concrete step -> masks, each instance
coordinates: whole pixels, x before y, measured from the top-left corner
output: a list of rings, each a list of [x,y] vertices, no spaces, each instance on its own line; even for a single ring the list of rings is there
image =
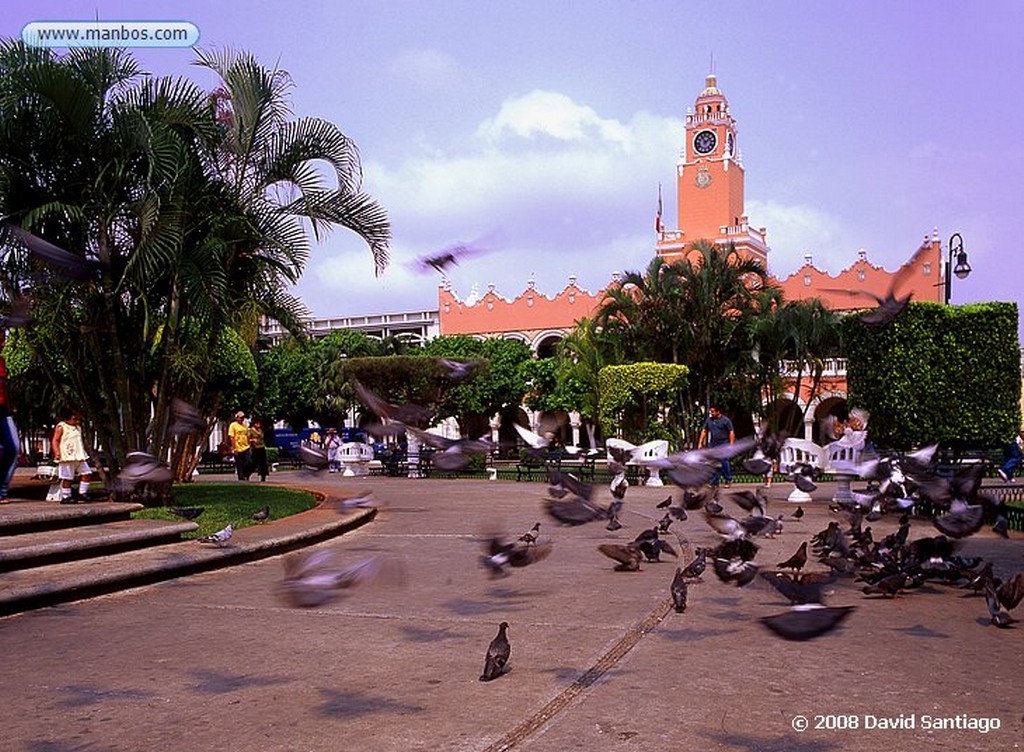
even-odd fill
[[[0,537],[0,572],[33,567],[65,561],[108,555],[128,550],[151,546],[157,546],[180,541],[182,534],[195,531],[199,527],[195,522],[140,519],[129,519],[99,522],[87,526],[79,524],[72,529],[62,528],[34,531],[11,536]]]
[[[7,504],[0,505],[0,536],[20,535],[25,533],[68,528],[119,520],[128,520],[133,512],[143,509],[143,505],[107,502],[86,503],[63,505],[56,502],[17,500]]]

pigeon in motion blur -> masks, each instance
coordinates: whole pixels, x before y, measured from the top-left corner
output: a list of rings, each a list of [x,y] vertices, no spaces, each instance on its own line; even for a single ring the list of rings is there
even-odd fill
[[[57,275],[66,279],[80,280],[87,280],[93,277],[99,267],[98,263],[88,260],[81,256],[61,248],[22,228],[11,224],[6,224],[2,226],[15,237],[35,256],[50,265]]]
[[[534,542],[523,542],[520,538],[512,542],[506,542],[501,535],[491,535],[486,541],[484,553],[481,557],[481,564],[488,569],[492,577],[503,577],[509,574],[506,567],[512,567],[519,568],[527,566],[547,558],[553,550],[553,542],[547,541],[542,543]]]
[[[289,605],[304,608],[317,607],[331,602],[347,589],[378,579],[401,581],[404,574],[399,562],[386,562],[380,557],[372,557],[350,564],[342,565],[335,562],[335,555],[332,550],[303,550],[284,558],[284,577],[279,587],[279,594]]]
[[[173,515],[189,520],[194,520],[205,511],[204,507],[174,507],[167,510]]]
[[[438,358],[437,363],[444,369],[446,378],[452,382],[460,382],[472,375],[486,363],[481,360],[459,361],[442,358]]]
[[[608,543],[599,545],[598,550],[604,555],[618,562],[614,570],[619,571],[637,572],[641,570],[641,566],[644,556],[639,545],[635,541],[627,544],[620,544]]]
[[[469,242],[462,242],[451,245],[429,254],[419,256],[412,264],[412,268],[420,273],[428,273],[432,270],[444,274],[449,267],[458,265],[460,261],[489,253],[498,249],[498,239],[496,233],[491,233]]]
[[[881,296],[866,290],[825,288],[822,292],[841,292],[856,296],[870,297],[876,301],[878,307],[860,315],[860,319],[865,325],[873,327],[882,327],[891,323],[906,310],[912,298],[912,292],[902,296],[897,296],[897,292],[903,283],[915,270],[918,257],[929,249],[930,245],[924,245],[893,275],[889,288],[885,295]]]
[[[233,535],[234,529],[232,524],[228,524],[226,527],[210,535],[199,538],[197,540],[202,543],[212,543],[218,546],[221,546],[227,542]]]
[[[179,435],[193,433],[200,433],[206,429],[207,421],[195,407],[178,398],[172,398],[170,408],[171,420],[167,430],[170,435]]]
[[[170,467],[151,454],[144,452],[132,452],[127,455],[125,464],[118,475],[114,485],[120,490],[127,490],[144,483],[167,483],[173,479],[173,473]]]
[[[823,604],[823,587],[832,583],[834,579],[776,573],[762,574],[764,580],[786,596],[792,605],[789,611],[761,618],[760,623],[777,636],[790,641],[804,641],[819,637],[835,629],[855,610],[855,606],[828,607]]]
[[[486,653],[484,670],[480,677],[480,681],[490,681],[495,679],[506,671],[510,655],[510,645],[507,635],[508,623],[503,621],[499,626],[498,632],[489,645]]]

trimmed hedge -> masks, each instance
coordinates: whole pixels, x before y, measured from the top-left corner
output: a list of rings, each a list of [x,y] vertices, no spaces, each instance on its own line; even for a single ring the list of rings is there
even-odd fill
[[[599,415],[602,428],[607,436],[614,436],[620,427],[630,440],[648,440],[658,434],[660,426],[656,419],[659,407],[677,403],[680,392],[685,389],[689,370],[687,366],[674,364],[645,362],[626,365],[605,366],[598,373],[600,392]]]
[[[954,448],[996,448],[1012,440],[1021,425],[1021,357],[1018,333],[1018,311],[1016,303],[995,302],[953,306],[917,301],[887,326],[868,327],[853,313],[842,321],[843,350],[846,357],[849,403],[871,411],[870,436],[876,444],[903,450],[936,442]]]

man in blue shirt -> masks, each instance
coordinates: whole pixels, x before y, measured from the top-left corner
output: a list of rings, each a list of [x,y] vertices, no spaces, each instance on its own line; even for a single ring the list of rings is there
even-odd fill
[[[704,447],[706,439],[708,447],[713,447],[735,443],[735,434],[733,425],[730,419],[722,414],[720,406],[716,404],[712,404],[709,409],[709,416],[705,421],[698,439],[698,448]],[[710,481],[713,486],[718,486],[720,475],[725,480],[723,487],[730,487],[732,480],[731,464],[728,458],[723,458],[720,469]]]

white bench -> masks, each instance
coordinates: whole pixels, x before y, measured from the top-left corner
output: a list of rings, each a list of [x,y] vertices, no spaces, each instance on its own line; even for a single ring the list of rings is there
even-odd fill
[[[853,502],[851,484],[856,475],[854,468],[860,464],[866,441],[866,431],[849,431],[843,437],[825,446],[826,456],[826,470],[834,475],[837,484],[833,502],[838,503]]]
[[[780,450],[779,463],[779,473],[790,474],[797,465],[808,465],[819,470],[824,470],[828,460],[825,448],[809,440],[794,438],[789,438],[783,444]]]
[[[654,440],[639,446],[634,445],[627,441],[615,438],[608,438],[605,446],[627,451],[630,457],[626,464],[634,466],[641,466],[649,469],[649,477],[644,481],[644,485],[655,487],[665,485],[660,477],[660,470],[656,467],[651,467],[651,463],[666,458],[669,452],[669,445],[667,440]],[[606,459],[613,459],[612,454],[609,450]]]

